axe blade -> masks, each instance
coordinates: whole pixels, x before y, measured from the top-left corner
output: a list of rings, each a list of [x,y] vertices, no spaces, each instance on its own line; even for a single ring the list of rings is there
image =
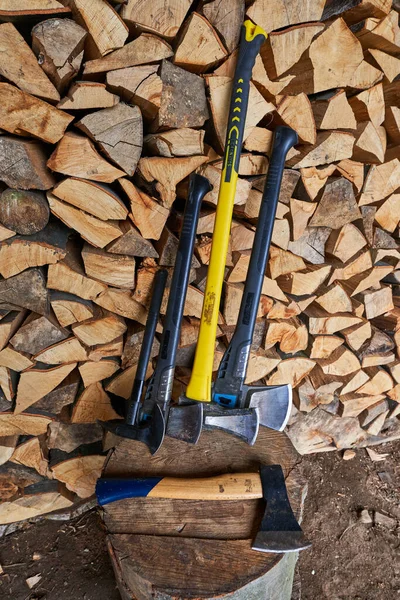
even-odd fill
[[[170,437],[184,441],[188,443],[195,444],[198,442],[202,429],[203,419],[203,403],[196,403],[179,406],[174,406],[170,408],[167,424],[166,435]]]
[[[250,445],[254,445],[258,435],[259,427],[259,417],[257,409],[235,409],[227,411],[218,407],[210,404],[205,410],[205,414],[203,422],[205,428],[220,429],[229,432],[242,439]]]
[[[257,408],[259,415],[259,424],[277,431],[284,431],[290,416],[292,407],[292,389],[291,385],[278,385],[276,386],[243,386],[243,405],[249,408]]]
[[[161,408],[156,403],[150,420],[139,424],[129,425],[122,420],[98,421],[106,430],[118,436],[139,441],[147,445],[152,455],[155,454],[160,447],[164,439],[165,421]]]
[[[266,508],[259,531],[252,546],[253,550],[264,552],[284,553],[289,552],[296,552],[307,548],[312,545],[306,538],[295,516],[291,507],[287,492],[284,475],[280,465],[261,466],[260,474],[263,492],[263,497],[266,502]]]

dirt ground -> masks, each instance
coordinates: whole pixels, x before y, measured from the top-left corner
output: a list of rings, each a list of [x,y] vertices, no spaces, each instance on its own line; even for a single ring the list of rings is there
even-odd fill
[[[293,595],[298,600],[400,600],[400,443],[376,448],[378,454],[389,453],[382,462],[372,462],[365,450],[359,450],[353,460],[345,461],[339,453],[322,454],[303,458],[301,466],[309,484],[303,528],[314,544],[312,549],[301,554],[299,565],[300,590]],[[68,523],[45,520],[29,525],[25,529],[0,540],[0,562],[3,572],[0,576],[0,599],[8,600],[120,600],[104,541],[104,532],[96,511],[92,511]],[[41,575],[40,581],[30,590],[25,579],[36,575]],[[364,523],[369,518],[373,523]]]

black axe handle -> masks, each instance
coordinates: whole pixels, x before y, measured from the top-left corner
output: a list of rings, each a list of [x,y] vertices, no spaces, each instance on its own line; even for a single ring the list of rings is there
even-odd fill
[[[284,126],[279,126],[275,131],[270,159],[258,220],[254,241],[236,328],[226,351],[221,361],[213,391],[215,401],[223,406],[235,409],[246,375],[250,351],[267,262],[286,157],[288,152],[298,142],[298,136],[291,128]]]
[[[186,298],[195,239],[201,203],[204,197],[213,188],[208,180],[199,174],[193,174],[190,178],[189,190],[178,247],[162,334],[160,342],[160,351],[154,372],[147,388],[144,403],[144,419],[150,417],[155,403],[158,403],[164,414],[167,409],[171,395],[174,370],[177,350],[179,342],[182,317]]]
[[[168,274],[167,270],[163,269],[156,272],[149,310],[145,327],[142,344],[137,365],[137,368],[129,403],[125,421],[127,425],[134,425],[136,421],[137,416],[145,381],[147,368],[150,358],[161,307],[164,292]]]

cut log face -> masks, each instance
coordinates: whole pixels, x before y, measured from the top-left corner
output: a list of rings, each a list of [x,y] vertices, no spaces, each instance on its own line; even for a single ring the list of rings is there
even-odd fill
[[[366,178],[360,199],[359,204],[361,206],[379,201],[387,197],[394,192],[400,187],[400,162],[398,159],[394,159],[381,165],[375,165],[371,167]]]
[[[55,178],[47,167],[47,156],[42,145],[35,141],[19,139],[6,136],[0,136],[0,179],[10,187],[25,190],[49,190],[56,182]]]
[[[204,5],[203,10],[204,15],[221,36],[229,52],[233,52],[239,43],[240,29],[244,19],[245,9],[243,0],[233,0],[228,7],[215,0]]]
[[[120,336],[123,335],[126,330],[126,325],[124,319],[115,315],[111,314],[100,318],[95,318],[73,325],[72,328],[74,335],[86,345],[89,346],[94,346],[100,344],[105,344],[113,341]]]
[[[352,130],[356,129],[357,123],[353,104],[347,100],[345,90],[340,90],[328,99],[313,102],[312,107],[314,115],[316,127],[322,130],[338,129],[345,130]],[[369,119],[368,116],[363,120]]]
[[[358,122],[363,122],[370,120],[378,128],[383,122],[385,118],[385,104],[384,100],[383,87],[381,83],[380,83],[375,86],[352,97],[349,101],[351,107]]]
[[[32,28],[32,48],[38,58],[42,68],[60,94],[78,73],[82,62],[83,56],[84,44],[87,33],[83,28],[74,21],[70,19],[59,19],[53,18],[39,23]]]
[[[76,366],[77,363],[70,363],[68,364],[59,366],[45,369],[32,367],[22,373],[19,381],[16,399],[15,413],[17,416],[54,389],[69,375]]]
[[[51,319],[44,316],[35,315],[31,315],[10,340],[11,344],[15,350],[29,354],[35,354],[47,348],[53,344],[68,338],[68,331],[64,329]]]
[[[282,123],[294,129],[299,134],[299,141],[304,143],[315,144],[316,140],[316,127],[312,110],[311,104],[306,94],[301,93],[295,96],[287,96],[282,99],[277,106],[277,114]]]
[[[142,4],[137,0],[130,0],[122,7],[121,14],[122,18],[128,23],[137,26],[146,31],[150,31],[169,39],[173,38],[177,33],[191,4],[190,0],[173,0],[166,6],[162,1],[158,0],[151,10],[144,10]],[[154,19],[154,14],[157,14],[157,19]]]
[[[53,190],[53,194],[58,198],[102,220],[123,220],[127,218],[128,211],[125,205],[115,192],[108,187],[95,182],[72,177],[64,180],[57,184]]]
[[[152,198],[134,186],[128,179],[123,178],[118,181],[129,198],[131,205],[131,212],[130,217],[135,225],[139,230],[142,236],[146,239],[159,239],[169,214],[169,210],[161,205]]]
[[[32,13],[36,15],[43,16],[54,14],[54,13],[61,14],[70,12],[70,8],[62,6],[62,3],[57,0],[46,0],[45,5],[42,0],[34,0],[27,3],[26,0],[15,1],[11,7],[8,0],[0,0],[0,16],[5,19],[16,19],[32,15]]]
[[[116,224],[101,220],[80,210],[74,208],[70,205],[61,201],[51,193],[47,193],[47,198],[50,206],[51,212],[67,225],[81,234],[82,238],[86,240],[97,247],[102,248],[122,235],[122,231]]]
[[[21,90],[28,93],[50,101],[58,101],[60,97],[58,92],[45,73],[40,67],[34,54],[24,39],[12,23],[4,23],[0,25],[0,42],[2,49],[2,54],[0,62],[0,73],[3,77],[17,85]]]
[[[175,189],[178,182],[179,182],[207,161],[207,158],[203,156],[195,156],[191,157],[171,159],[154,157],[146,158],[142,158],[139,163],[138,169],[146,181],[150,182],[157,181],[156,188],[160,194],[163,205],[167,208],[171,207],[176,197]]]
[[[299,23],[311,21],[318,21],[322,16],[325,3],[324,0],[317,0],[314,2],[307,1],[300,4],[295,0],[291,0],[287,3],[281,0],[273,0],[271,3],[266,0],[257,0],[247,12],[248,16],[268,32]]]
[[[46,285],[44,274],[40,269],[32,268],[10,278],[0,281],[0,302],[13,304],[33,311],[40,314],[44,315],[48,313],[49,309],[48,291]]]
[[[71,422],[74,423],[95,423],[99,420],[104,421],[121,418],[112,408],[110,398],[103,389],[101,383],[97,382],[89,385],[82,393],[77,400],[72,413]]]
[[[309,23],[291,27],[282,31],[272,32],[268,39],[271,50],[271,56],[261,49],[261,54],[273,79],[276,79],[286,72],[299,61],[302,55],[309,47],[314,37],[323,31],[324,27],[322,23],[312,24],[314,23]]]
[[[49,205],[44,194],[37,192],[32,192],[13,189],[10,188],[3,191],[0,197],[0,222],[8,228],[16,233],[24,235],[32,235],[44,229],[48,222],[50,215]]]
[[[124,43],[128,36],[128,28],[116,11],[107,3],[102,2],[102,0],[71,0],[69,4],[77,21],[89,31],[89,51],[96,56],[103,56],[124,45]]]
[[[82,250],[82,257],[84,264],[86,274],[93,279],[99,280],[114,287],[132,289],[135,287],[135,259],[131,257],[118,254],[112,254],[99,249],[94,248],[87,243]],[[0,259],[1,257],[1,249],[0,251]]]
[[[95,485],[98,478],[100,478],[102,470],[106,457],[99,455],[90,455],[88,456],[81,456],[61,462],[51,468],[53,474],[56,479],[65,483],[66,487],[77,494],[81,498],[87,498],[93,495],[95,491]]]
[[[353,156],[354,137],[350,133],[329,131],[318,133],[316,143],[310,150],[309,146],[301,146],[300,153],[288,161],[288,165],[297,168],[301,168],[324,165],[333,162],[344,160]]]
[[[143,140],[143,129],[141,113],[139,108],[130,106],[121,102],[115,106],[87,115],[75,125],[89,136],[100,148],[109,159],[128,174],[132,176],[134,173],[141,153]]]
[[[76,82],[70,88],[66,97],[62,98],[60,102],[57,104],[57,108],[65,110],[78,110],[106,108],[113,107],[120,101],[118,96],[107,91],[105,84],[93,82]]]
[[[90,140],[84,136],[78,135],[72,132],[67,132],[61,140],[53,153],[47,163],[48,167],[54,171],[73,176],[109,183],[124,175],[123,171],[114,167],[101,157]]]
[[[227,52],[215,31],[209,22],[201,15],[197,13],[193,13],[188,19],[180,36],[177,49],[174,58],[174,63],[183,68],[194,73],[203,73],[211,68],[227,57]]]
[[[89,61],[85,64],[83,76],[92,75],[98,73],[103,73],[108,71],[150,63],[157,62],[172,56],[173,52],[168,43],[156,36],[151,34],[144,33],[137,38],[123,47],[102,58]]]
[[[0,83],[0,93],[2,98],[2,102],[0,108],[0,127],[10,133],[18,135],[30,135],[49,143],[57,143],[62,137],[67,127],[73,119],[73,117],[55,108],[49,104],[7,83]]]

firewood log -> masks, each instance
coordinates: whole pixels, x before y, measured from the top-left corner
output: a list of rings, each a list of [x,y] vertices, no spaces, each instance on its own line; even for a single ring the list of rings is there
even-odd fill
[[[57,104],[57,108],[65,110],[83,110],[99,108],[107,108],[115,106],[120,101],[118,96],[107,91],[105,84],[93,82],[81,81],[83,82],[75,82],[70,88],[67,95]]]
[[[27,190],[33,189],[40,190],[49,190],[56,182],[52,174],[48,169],[46,164],[47,158],[44,148],[40,143],[32,140],[26,140],[2,135],[0,138],[0,179],[10,187],[13,188]]]
[[[48,222],[50,215],[49,205],[44,194],[37,192],[32,192],[13,189],[8,188],[2,192],[0,204],[0,222],[12,231],[19,234],[26,235],[32,235],[44,229]],[[2,241],[8,238],[4,237],[4,232]],[[12,237],[11,235],[6,237]]]
[[[243,21],[245,12],[245,3],[241,0],[235,0],[228,6],[223,5],[217,1],[213,1],[204,5],[203,10],[204,15],[215,28],[221,36],[229,52],[232,52],[238,46],[241,25]]]
[[[288,7],[282,0],[274,0],[270,3],[265,0],[257,0],[247,12],[248,16],[261,26],[268,32],[299,23],[311,21],[318,21],[322,16],[325,3],[324,0],[317,0],[313,2],[307,1],[300,5],[293,0],[290,0]]]
[[[144,119],[151,121],[156,117],[160,108],[163,85],[162,78],[158,75],[159,64],[129,67],[108,71],[106,75],[107,87],[113,92],[118,95],[128,103],[137,105],[141,111]]]
[[[227,57],[227,52],[218,36],[210,23],[201,15],[195,12],[189,17],[180,33],[174,59],[175,64],[193,73],[203,73],[213,67]]]
[[[32,48],[37,57],[42,68],[60,94],[62,93],[79,71],[83,58],[84,44],[87,33],[83,28],[74,21],[70,19],[59,19],[53,18],[39,23],[32,28]]]

